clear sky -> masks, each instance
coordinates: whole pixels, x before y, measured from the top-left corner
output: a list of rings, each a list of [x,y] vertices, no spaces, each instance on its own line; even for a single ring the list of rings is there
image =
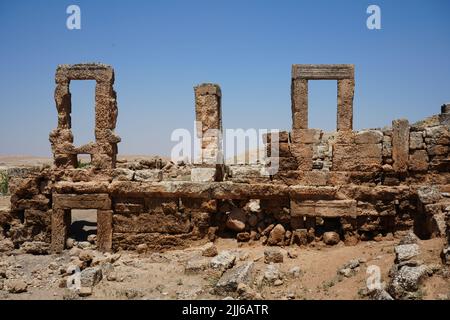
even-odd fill
[[[223,124],[225,128],[272,128],[287,129],[291,128],[290,95],[290,70],[293,63],[355,63],[356,81],[354,108],[354,129],[381,127],[390,124],[391,120],[404,117],[414,121],[439,112],[441,104],[450,101],[450,0],[340,1],[211,0],[207,1],[104,1],[96,0],[82,1],[48,0],[12,1],[0,0],[0,154],[50,155],[49,132],[56,127],[57,116],[53,96],[56,65],[89,62],[102,62],[115,67],[119,112],[117,134],[123,138],[118,151],[122,154],[157,154],[168,155],[174,143],[170,141],[170,133],[178,127],[192,130],[194,118],[194,85],[205,81],[221,84],[223,96]],[[93,138],[94,100],[94,86],[92,82],[73,81],[71,85],[73,105],[73,127],[77,145]],[[318,81],[310,83],[310,127],[334,130],[336,125],[336,81]],[[66,25],[66,9],[71,3],[81,7],[81,30],[67,30]],[[366,28],[367,8],[371,3],[381,7],[381,30],[370,30]]]

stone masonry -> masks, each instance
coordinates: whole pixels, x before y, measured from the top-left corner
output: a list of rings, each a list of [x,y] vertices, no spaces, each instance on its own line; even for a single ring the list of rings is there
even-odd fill
[[[188,246],[191,240],[234,236],[239,241],[260,241],[269,245],[303,245],[322,240],[325,232],[333,232],[348,245],[367,240],[378,239],[400,231],[412,230],[422,238],[443,237],[449,234],[448,228],[450,201],[450,141],[449,120],[450,108],[448,103],[441,108],[441,113],[412,124],[404,119],[394,120],[391,126],[353,132],[354,65],[294,65],[292,71],[292,130],[280,132],[278,139],[279,171],[268,177],[260,174],[264,164],[240,165],[224,165],[221,153],[221,91],[219,85],[203,84],[194,88],[196,120],[202,125],[197,133],[201,138],[201,160],[193,164],[177,164],[157,158],[153,160],[127,163],[116,161],[118,137],[114,132],[117,116],[116,94],[113,89],[114,72],[111,67],[99,64],[62,65],[57,68],[55,98],[58,114],[58,126],[50,135],[54,159],[53,167],[10,180],[11,211],[0,213],[0,231],[18,247],[29,241],[50,242],[53,253],[64,250],[71,223],[71,209],[95,209],[97,213],[97,245],[102,250],[134,249],[142,243],[155,250]],[[70,80],[96,79],[96,114],[95,141],[80,147],[74,147],[71,126]],[[338,80],[337,130],[330,133],[308,127],[308,80],[329,79]],[[78,154],[90,154],[92,159],[90,166],[77,168]],[[274,152],[270,137],[267,141],[267,156]],[[216,129],[213,134],[206,134],[209,129]]]

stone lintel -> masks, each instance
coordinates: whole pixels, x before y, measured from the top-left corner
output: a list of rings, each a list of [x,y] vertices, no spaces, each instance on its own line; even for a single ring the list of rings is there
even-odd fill
[[[354,78],[354,64],[293,64],[292,67],[292,79],[319,80],[331,80],[350,79]]]
[[[85,63],[83,64],[78,64],[70,65],[64,64],[57,67],[55,79],[56,83],[67,82],[71,80],[95,80],[98,82],[105,82],[114,83],[114,71],[112,67],[108,65],[96,63]]]
[[[53,193],[53,209],[90,209],[107,210],[111,209],[111,200],[108,194],[57,194]]]

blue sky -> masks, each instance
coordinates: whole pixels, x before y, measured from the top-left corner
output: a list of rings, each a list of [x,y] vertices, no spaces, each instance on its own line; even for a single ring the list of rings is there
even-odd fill
[[[120,154],[169,154],[174,143],[170,141],[170,133],[177,128],[192,129],[194,118],[194,85],[204,82],[220,83],[223,94],[223,123],[225,128],[269,128],[289,129],[291,125],[290,102],[290,70],[293,63],[354,63],[356,71],[356,82],[354,106],[354,129],[381,127],[390,124],[391,120],[404,117],[414,121],[439,112],[441,104],[450,100],[450,0],[418,1],[363,1],[286,1],[265,0],[189,1],[78,1],[72,0],[0,1],[0,154],[51,155],[48,134],[56,125],[56,112],[53,96],[56,65],[86,62],[102,62],[115,67],[119,112],[117,132],[122,138],[119,148]],[[77,144],[89,141],[93,135],[94,102],[94,83],[75,81],[70,85],[73,96],[73,128]],[[336,125],[336,82],[331,81],[310,82],[310,127],[334,130]],[[75,3],[81,7],[81,30],[67,30],[66,25],[66,7]],[[379,5],[382,13],[382,30],[366,29],[367,7],[371,4]]]

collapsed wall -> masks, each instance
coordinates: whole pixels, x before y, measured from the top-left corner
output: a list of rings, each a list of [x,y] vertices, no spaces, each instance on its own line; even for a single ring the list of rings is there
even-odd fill
[[[411,125],[404,119],[393,121],[390,127],[353,132],[354,65],[294,65],[292,72],[292,104],[293,126],[291,132],[280,132],[277,145],[272,135],[266,136],[267,164],[224,165],[221,149],[221,90],[217,84],[203,84],[195,88],[196,120],[202,124],[201,161],[194,164],[174,163],[157,158],[136,163],[117,162],[117,144],[121,140],[114,132],[117,116],[116,94],[113,89],[114,73],[112,67],[96,64],[58,66],[56,77],[55,99],[58,113],[58,127],[50,134],[55,166],[10,182],[11,211],[0,213],[1,235],[12,239],[16,248],[30,241],[49,243],[53,252],[64,250],[71,222],[71,209],[97,209],[97,246],[102,250],[133,249],[142,242],[155,249],[187,246],[191,240],[206,239],[213,240],[218,236],[236,237],[238,241],[258,241],[271,245],[304,245],[316,241],[334,242],[323,236],[328,232],[349,245],[366,240],[380,240],[397,232],[412,229],[422,238],[442,236],[449,232],[450,188],[450,105],[444,105],[440,114]],[[96,79],[96,141],[80,147],[73,146],[71,123],[70,80]],[[337,131],[332,133],[308,128],[308,80],[333,79],[338,83]],[[278,160],[279,171],[269,176],[261,175],[261,168]],[[89,167],[77,168],[79,154],[91,155]],[[209,129],[216,129],[212,135],[202,135]]]

